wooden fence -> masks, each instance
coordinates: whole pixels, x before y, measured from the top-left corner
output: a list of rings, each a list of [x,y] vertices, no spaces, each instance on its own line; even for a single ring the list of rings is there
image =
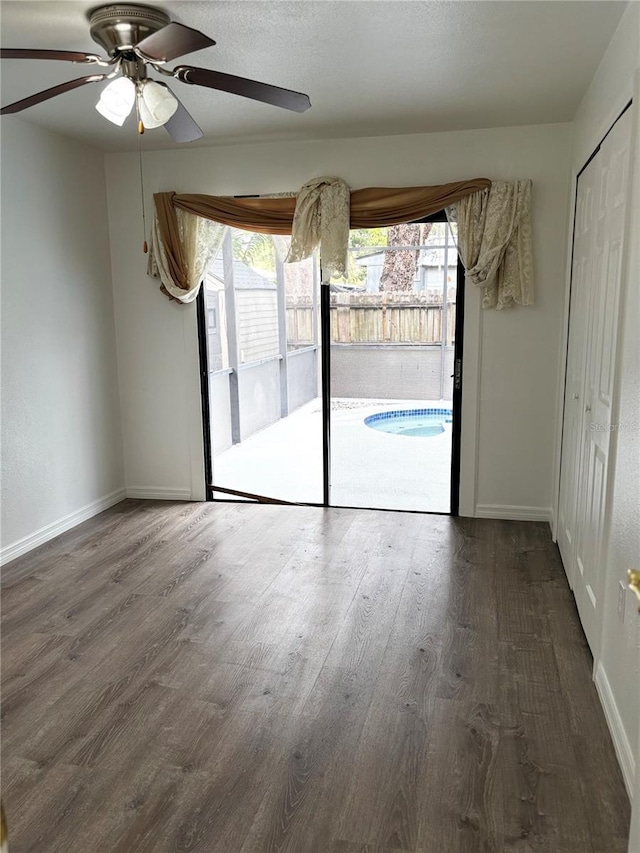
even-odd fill
[[[286,310],[287,316],[287,339],[289,346],[300,347],[314,343],[314,333],[313,328],[314,314],[313,307],[306,297],[295,300],[287,300]]]
[[[369,343],[442,343],[442,304],[432,302],[426,294],[346,294],[339,293],[331,295],[331,338],[334,343]],[[313,342],[313,308],[305,298],[287,301],[287,317],[288,339],[291,344],[300,345]],[[456,304],[450,301],[447,305],[447,344],[454,343]]]

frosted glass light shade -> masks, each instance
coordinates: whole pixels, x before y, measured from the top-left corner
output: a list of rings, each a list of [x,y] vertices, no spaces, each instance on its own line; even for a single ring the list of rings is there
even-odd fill
[[[178,101],[163,84],[150,80],[144,80],[138,92],[138,107],[141,120],[145,128],[153,129],[163,125],[173,116],[178,107]]]
[[[122,126],[133,107],[135,102],[136,88],[134,83],[126,77],[118,77],[107,85],[101,94],[95,109],[103,116],[116,125]]]

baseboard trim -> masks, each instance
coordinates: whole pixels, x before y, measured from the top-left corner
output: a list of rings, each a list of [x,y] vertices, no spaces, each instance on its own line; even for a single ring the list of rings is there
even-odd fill
[[[550,514],[549,523],[552,541],[557,544],[557,525],[555,507],[549,508]]]
[[[146,487],[132,486],[126,488],[126,496],[129,498],[140,499],[163,500],[175,500],[190,501],[192,498],[190,489],[184,489],[168,487]]]
[[[90,503],[56,521],[41,528],[0,550],[0,564],[5,565],[23,555],[98,514],[123,500],[126,496],[125,488],[121,488]]]
[[[521,520],[542,521],[551,523],[553,516],[553,511],[551,507],[542,507],[510,505],[476,504],[475,517],[480,518],[486,518],[506,520]]]
[[[614,696],[603,665],[600,661],[597,665],[594,681],[603,709],[623,776],[626,789],[630,799],[633,799],[636,773],[636,761],[628,738],[623,726]]]

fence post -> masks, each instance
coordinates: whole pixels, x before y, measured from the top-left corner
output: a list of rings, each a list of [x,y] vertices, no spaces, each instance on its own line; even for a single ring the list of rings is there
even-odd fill
[[[448,225],[445,225],[444,267],[443,284],[443,291],[441,313],[441,348],[440,393],[440,399],[443,401],[444,397],[446,366],[446,347],[448,327],[447,311],[448,305],[448,283],[447,279],[448,269],[449,231]]]
[[[229,376],[230,410],[232,441],[233,445],[242,441],[241,432],[239,394],[239,359],[237,318],[233,266],[233,246],[231,229],[228,227],[223,240],[223,271],[225,294],[225,308],[227,324],[227,331],[229,366],[232,371]]]

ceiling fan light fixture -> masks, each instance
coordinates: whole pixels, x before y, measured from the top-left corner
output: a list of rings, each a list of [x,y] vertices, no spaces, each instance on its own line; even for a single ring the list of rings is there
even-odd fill
[[[134,106],[136,94],[135,84],[129,79],[125,77],[119,77],[111,82],[103,90],[95,109],[104,117],[118,126],[122,126]]]
[[[166,124],[175,113],[178,108],[178,101],[164,84],[151,80],[142,81],[138,90],[138,107],[141,120],[145,128],[152,129]]]
[[[108,53],[108,59],[93,53],[52,49],[0,49],[0,59],[54,60],[98,66],[105,69],[104,73],[86,75],[46,89],[0,108],[0,115],[17,113],[87,84],[105,82],[105,87],[96,106],[98,112],[115,125],[122,126],[135,105],[138,113],[138,134],[144,133],[144,129],[163,126],[175,143],[191,142],[202,137],[203,133],[185,107],[164,84],[147,78],[148,71],[153,70],[184,84],[227,93],[300,113],[311,107],[309,97],[302,93],[258,81],[208,69],[185,65],[167,69],[166,63],[185,55],[215,45],[215,41],[200,31],[171,20],[165,11],[128,2],[120,3],[112,1],[108,4],[89,12],[89,30],[91,37]]]

